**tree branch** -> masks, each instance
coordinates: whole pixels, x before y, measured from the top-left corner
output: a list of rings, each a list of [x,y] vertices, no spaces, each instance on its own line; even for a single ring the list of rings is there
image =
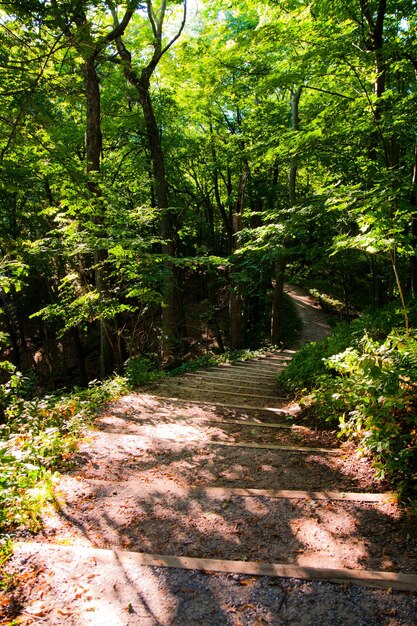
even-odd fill
[[[353,97],[333,91],[320,88],[307,85],[303,85],[303,88],[307,89],[314,90],[332,95],[333,95],[347,99],[352,101],[356,100]]]
[[[155,13],[153,9],[152,0],[148,0],[147,3],[147,10],[148,16],[152,29],[153,34],[156,40],[158,37],[158,30],[156,22],[156,17]]]
[[[183,17],[182,22],[179,29],[177,33],[174,37],[161,52],[160,57],[164,55],[180,36],[185,26],[187,13],[187,0],[183,0]]]
[[[101,43],[101,49],[107,44],[122,36],[124,33],[131,19],[139,4],[139,0],[133,0],[128,3],[128,7],[123,17],[121,22],[117,21],[115,28],[109,33],[104,38]]]

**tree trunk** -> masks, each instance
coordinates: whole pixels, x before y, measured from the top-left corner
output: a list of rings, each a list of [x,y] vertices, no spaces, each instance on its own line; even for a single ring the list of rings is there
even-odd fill
[[[275,284],[273,288],[273,296],[271,322],[271,344],[278,345],[282,340],[282,313],[284,297],[284,293],[285,271],[287,263],[288,251],[290,240],[286,237],[283,241],[282,248],[278,256],[275,267]],[[298,166],[298,156],[296,153],[291,160],[288,178],[289,182],[288,190],[290,208],[296,205],[296,186]],[[300,126],[299,111],[299,104],[302,91],[302,87],[298,87],[292,94],[291,101],[291,126],[293,131],[297,132]]]
[[[86,170],[88,179],[87,184],[93,203],[94,210],[93,221],[101,232],[104,220],[104,208],[99,185],[97,179],[100,172],[100,164],[102,145],[100,102],[100,87],[94,58],[91,56],[84,61],[84,79],[87,111],[85,140],[87,161]],[[103,377],[112,373],[116,363],[115,352],[112,340],[113,328],[103,319],[99,319],[100,341],[100,372]],[[107,250],[101,246],[94,251],[95,281],[95,287],[101,298],[106,298],[108,292],[105,271],[103,266],[107,258]],[[102,231],[99,236],[105,236]]]
[[[15,328],[13,318],[13,314],[5,293],[0,289],[0,299],[2,302],[2,306],[4,318],[6,329],[10,339],[10,343],[12,348],[13,359],[13,363],[18,369],[20,366],[20,356],[17,333],[15,332]]]
[[[163,356],[165,360],[171,361],[175,358],[180,346],[180,329],[183,322],[181,318],[182,302],[182,296],[175,264],[172,260],[177,256],[177,232],[176,217],[169,205],[168,189],[163,150],[158,126],[154,112],[148,85],[141,81],[140,88],[137,84],[138,99],[143,111],[147,132],[148,144],[150,151],[153,169],[156,202],[160,213],[160,228],[162,240],[162,252],[167,258],[164,263],[163,294],[162,324],[163,342]]]
[[[232,288],[229,301],[230,321],[230,337],[231,349],[238,349],[241,347],[243,338],[242,326],[243,308],[243,300],[240,286],[238,282],[233,279],[233,274],[237,272],[235,267],[231,277]],[[238,234],[242,229],[242,216],[243,210],[245,189],[249,173],[249,169],[245,168],[241,175],[238,190],[238,194],[235,211],[233,215],[233,251],[237,250],[239,246],[238,239]]]
[[[284,250],[283,252],[278,258],[275,265],[275,283],[273,293],[271,328],[271,341],[272,345],[279,345],[283,338],[282,335],[282,318],[284,294],[285,271],[287,262],[287,257]]]
[[[214,191],[216,203],[219,212],[223,221],[227,233],[230,249],[231,251],[233,247],[233,227],[225,208],[224,204],[222,203],[221,198],[219,182],[219,174],[216,162],[217,160],[217,155],[213,141],[213,128],[211,120],[210,122],[211,151],[212,156],[213,166],[213,175]],[[230,188],[228,192],[230,196]]]
[[[412,183],[409,200],[412,212],[411,221],[411,228],[412,244],[414,252],[410,260],[411,286],[411,291],[413,298],[417,298],[417,142],[415,148],[415,158],[413,172]]]

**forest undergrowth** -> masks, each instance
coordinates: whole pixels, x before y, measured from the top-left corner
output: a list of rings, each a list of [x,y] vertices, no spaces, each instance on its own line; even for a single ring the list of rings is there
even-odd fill
[[[338,428],[340,438],[352,441],[356,444],[360,453],[371,457],[378,477],[388,478],[403,499],[411,503],[413,510],[417,512],[417,310],[410,311],[410,321],[412,325],[407,334],[403,326],[402,312],[392,305],[375,313],[368,313],[349,323],[337,323],[330,336],[318,342],[305,345],[294,357],[287,369],[281,374],[280,381],[287,390],[298,395],[304,416],[323,427]]]
[[[337,323],[329,337],[321,341],[307,344],[298,351],[279,379],[288,392],[299,397],[302,410],[301,416],[324,428],[339,429],[339,437],[354,441],[360,453],[372,457],[378,477],[389,479],[404,501],[417,513],[417,340],[417,311],[410,311],[411,328],[408,337],[402,328],[401,313],[393,305],[375,313],[365,314],[349,323]],[[71,467],[71,461],[83,428],[90,425],[102,405],[128,391],[140,389],[146,383],[204,367],[212,367],[224,362],[249,359],[266,351],[262,349],[230,351],[220,355],[209,352],[170,371],[159,369],[151,359],[141,356],[127,360],[123,374],[100,381],[91,381],[88,387],[37,395],[32,378],[12,370],[8,383],[1,384],[0,391],[4,414],[0,432],[0,561],[9,557],[11,548],[11,538],[16,531],[36,532],[39,528],[39,516],[45,502],[53,500],[53,485],[58,473]],[[295,336],[300,322],[295,315],[287,315],[288,334]]]
[[[76,388],[71,391],[62,391],[38,396],[34,390],[32,378],[16,371],[11,374],[9,382],[0,385],[0,391],[4,415],[4,423],[0,425],[0,564],[10,556],[13,532],[25,530],[34,533],[40,528],[40,514],[45,503],[53,500],[53,484],[59,473],[71,467],[73,455],[83,429],[91,425],[99,409],[106,403],[130,391],[139,389],[148,382],[178,375],[204,367],[212,367],[224,362],[249,359],[266,351],[262,348],[258,350],[243,350],[229,351],[220,355],[209,353],[168,372],[161,370],[148,358],[140,356],[128,360],[123,375],[115,375],[105,380],[93,380],[86,389]]]

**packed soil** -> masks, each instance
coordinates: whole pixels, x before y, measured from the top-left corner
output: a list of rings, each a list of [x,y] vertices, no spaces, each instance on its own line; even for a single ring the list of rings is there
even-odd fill
[[[183,488],[173,480],[166,479],[143,481],[82,480],[78,478],[61,480],[57,497],[60,508],[44,518],[44,529],[39,537],[49,541],[70,542],[95,547],[192,557],[197,555],[201,558],[286,563],[307,566],[399,571],[413,573],[417,554],[410,547],[409,536],[412,526],[401,520],[401,515],[395,504],[388,501],[375,504],[356,502],[319,501],[312,499],[290,499],[259,497],[240,497]]]
[[[77,455],[74,460],[76,464],[74,471],[77,476],[89,479],[134,480],[150,481],[169,478],[181,485],[198,485],[268,489],[308,489],[312,490],[337,489],[344,491],[384,491],[386,486],[374,478],[374,472],[366,460],[356,457],[354,464],[350,453],[310,453],[287,450],[275,450],[209,445],[203,440],[191,443],[184,437],[183,442],[166,439],[153,439],[142,436],[100,432],[90,434],[81,444]],[[175,432],[182,429],[182,425],[174,424]],[[194,433],[194,427],[185,427],[187,431]]]
[[[365,588],[355,585],[243,574],[245,562],[274,563],[312,567],[415,573],[417,544],[412,520],[393,498],[386,483],[376,480],[372,466],[350,445],[341,445],[336,432],[318,431],[300,420],[297,405],[283,395],[275,378],[292,357],[292,351],[282,351],[239,365],[229,365],[165,380],[142,391],[125,396],[103,408],[93,430],[84,433],[70,471],[56,480],[53,503],[43,513],[41,530],[35,536],[23,531],[7,568],[14,583],[2,601],[3,625],[17,616],[20,624],[140,626],[202,625],[206,626],[280,624],[313,626],[330,625],[416,625],[417,594]],[[240,562],[242,569],[234,573],[164,567],[134,564],[134,555],[140,553]],[[287,287],[304,323],[303,341],[318,339],[328,331],[323,314],[300,289]],[[362,493],[383,494],[370,503]],[[280,495],[276,490],[300,490],[304,493]]]

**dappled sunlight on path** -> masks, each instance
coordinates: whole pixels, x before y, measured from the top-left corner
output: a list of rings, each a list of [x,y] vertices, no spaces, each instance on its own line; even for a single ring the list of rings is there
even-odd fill
[[[131,393],[103,408],[96,420],[96,430],[86,432],[77,452],[71,474],[58,479],[55,490],[56,501],[43,516],[43,527],[34,544],[22,543],[14,558],[25,568],[41,566],[48,576],[43,598],[66,585],[60,610],[67,624],[167,625],[199,622],[202,614],[209,617],[205,624],[242,624],[279,623],[288,589],[327,589],[291,579],[352,581],[362,585],[417,590],[417,577],[413,575],[416,556],[409,541],[414,531],[393,498],[375,478],[369,464],[350,446],[341,446],[334,433],[314,430],[297,418],[298,406],[280,392],[276,375],[286,367],[294,352],[286,349],[245,362],[229,364],[163,380],[141,393]],[[302,341],[318,339],[329,331],[322,314],[298,288],[288,287],[305,325]],[[45,623],[60,624],[56,605],[51,601],[55,617]],[[289,616],[291,604],[288,600],[285,610]]]

